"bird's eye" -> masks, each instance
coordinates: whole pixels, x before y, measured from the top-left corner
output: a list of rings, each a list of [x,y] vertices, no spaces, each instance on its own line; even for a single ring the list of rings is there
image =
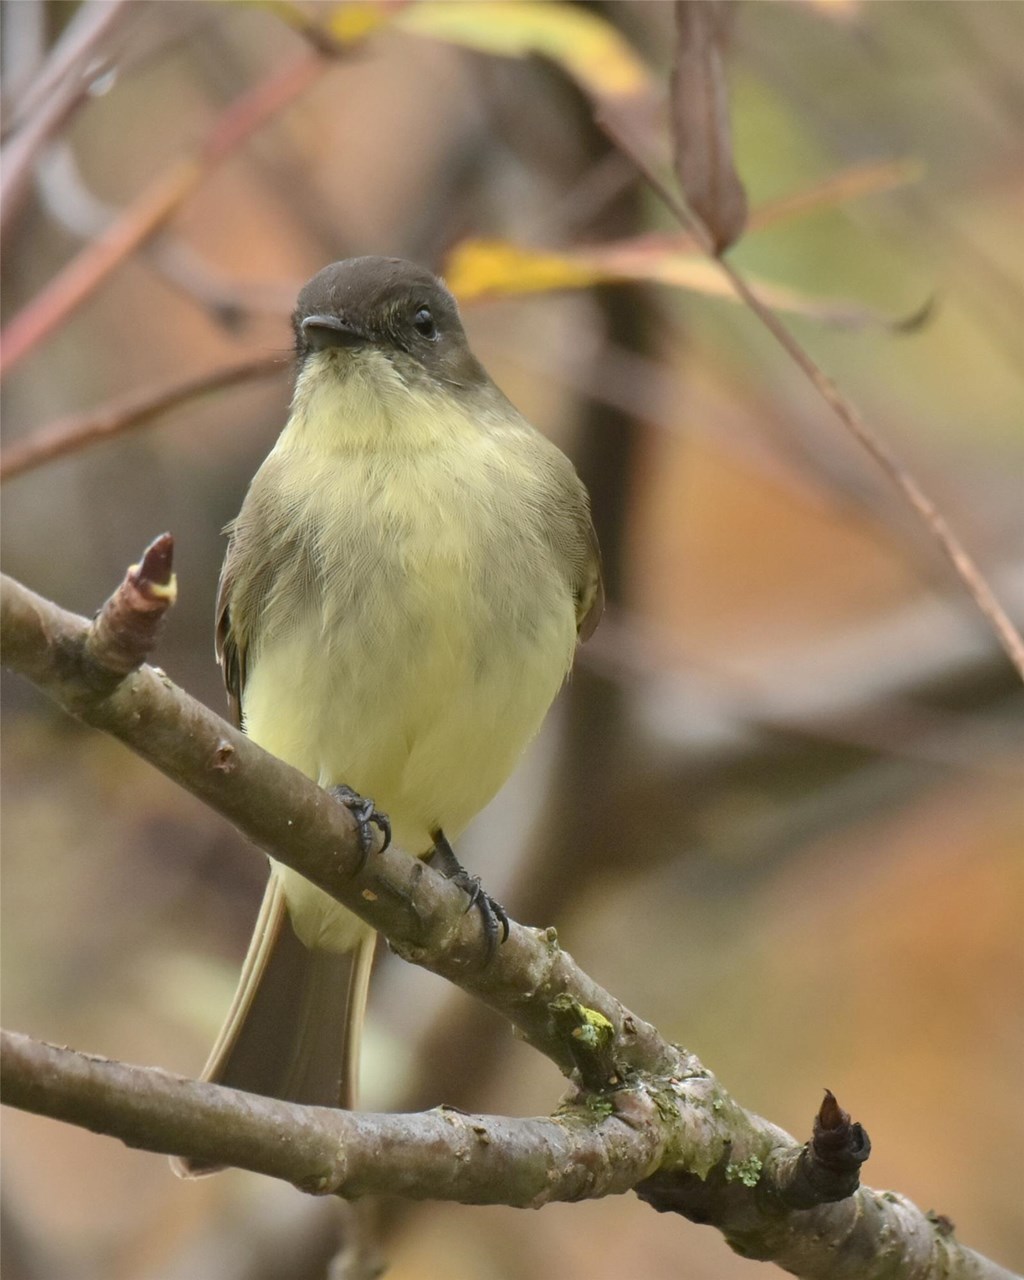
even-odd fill
[[[429,308],[424,306],[417,309],[412,318],[412,325],[421,336],[429,340],[435,340],[438,336],[438,331],[431,312]]]

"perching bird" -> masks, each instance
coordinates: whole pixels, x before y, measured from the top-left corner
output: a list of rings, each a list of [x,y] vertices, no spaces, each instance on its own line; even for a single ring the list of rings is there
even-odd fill
[[[586,491],[567,458],[518,413],[470,352],[452,295],[429,271],[399,259],[362,257],[326,266],[301,291],[293,318],[298,366],[290,419],[257,473],[230,532],[217,603],[217,650],[232,707],[251,739],[338,794],[363,824],[388,817],[395,841],[413,855],[431,857],[476,895],[448,845],[500,788],[538,728],[571,667],[577,642],[594,631],[603,605],[599,557]],[[291,869],[271,862],[271,876],[235,998],[203,1077],[260,1094],[306,1103],[348,1107],[354,1105],[360,1035],[375,938],[371,928]],[[483,894],[477,901],[492,939],[504,913]]]

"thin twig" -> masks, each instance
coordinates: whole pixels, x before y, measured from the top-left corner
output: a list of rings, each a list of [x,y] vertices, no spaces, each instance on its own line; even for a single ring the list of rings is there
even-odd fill
[[[873,430],[814,361],[772,309],[762,302],[735,267],[715,253],[714,242],[699,220],[663,182],[618,119],[605,110],[597,119],[612,141],[628,156],[654,191],[708,257],[714,261],[735,292],[794,361],[842,423],[874,459],[924,522],[953,566],[955,572],[984,616],[988,619],[1011,662],[1024,680],[1024,640],[973,560],[934,503],[888,445]]]
[[[223,112],[195,154],[178,161],[151,182],[123,211],[103,234],[86,246],[10,321],[0,337],[0,377],[64,322],[122,262],[159,231],[216,166],[240,148],[259,129],[310,86],[332,65],[316,52],[305,52],[242,95]]]
[[[88,662],[102,668],[117,679],[123,678],[143,664],[158,642],[168,612],[175,602],[177,594],[176,576],[173,572],[174,539],[166,533],[156,538],[145,550],[139,563],[129,567],[123,581],[102,607],[92,622],[85,649]]]
[[[13,212],[19,205],[28,187],[33,166],[41,149],[87,99],[88,85],[85,73],[96,50],[116,32],[138,0],[95,0],[80,8],[18,105],[11,135],[4,140],[2,181],[0,185],[0,228],[6,230]]]
[[[249,357],[204,373],[143,390],[85,413],[69,416],[40,429],[13,443],[0,453],[0,483],[61,457],[77,452],[98,441],[108,439],[148,425],[163,414],[210,393],[285,371],[289,365],[279,354]]]

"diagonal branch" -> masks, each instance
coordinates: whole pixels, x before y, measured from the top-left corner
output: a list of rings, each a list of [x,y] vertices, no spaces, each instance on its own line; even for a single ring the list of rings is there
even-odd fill
[[[11,136],[5,137],[2,151],[3,169],[0,185],[0,230],[7,231],[13,215],[24,199],[36,159],[51,137],[66,126],[70,118],[87,100],[89,82],[100,74],[92,63],[97,51],[114,44],[138,0],[95,0],[90,4],[81,5],[16,108]]]
[[[149,183],[99,237],[87,245],[4,327],[0,374],[5,373],[46,338],[101,286],[111,272],[160,231],[214,169],[243,145],[251,136],[321,77],[332,64],[319,54],[307,50],[239,97],[219,117],[196,152],[176,162]]]
[[[0,454],[0,483],[56,459],[78,451],[95,443],[148,425],[163,414],[210,393],[285,371],[289,366],[279,355],[246,357],[204,373],[173,381],[126,396],[95,409],[58,420],[7,446]]]

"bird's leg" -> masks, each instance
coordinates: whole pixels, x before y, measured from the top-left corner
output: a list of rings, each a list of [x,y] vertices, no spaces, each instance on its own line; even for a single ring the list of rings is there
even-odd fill
[[[470,875],[458,860],[448,840],[440,828],[433,832],[434,846],[427,860],[446,877],[451,880],[469,895],[466,911],[476,906],[481,914],[487,950],[487,963],[492,959],[497,947],[500,927],[502,943],[509,937],[509,918],[503,906],[484,891],[477,877]]]
[[[349,786],[342,784],[328,788],[330,795],[348,809],[355,819],[358,827],[361,850],[360,871],[365,864],[374,844],[374,838],[371,827],[376,826],[383,836],[382,851],[388,847],[391,839],[391,825],[387,816],[376,809],[373,800],[360,795]]]

